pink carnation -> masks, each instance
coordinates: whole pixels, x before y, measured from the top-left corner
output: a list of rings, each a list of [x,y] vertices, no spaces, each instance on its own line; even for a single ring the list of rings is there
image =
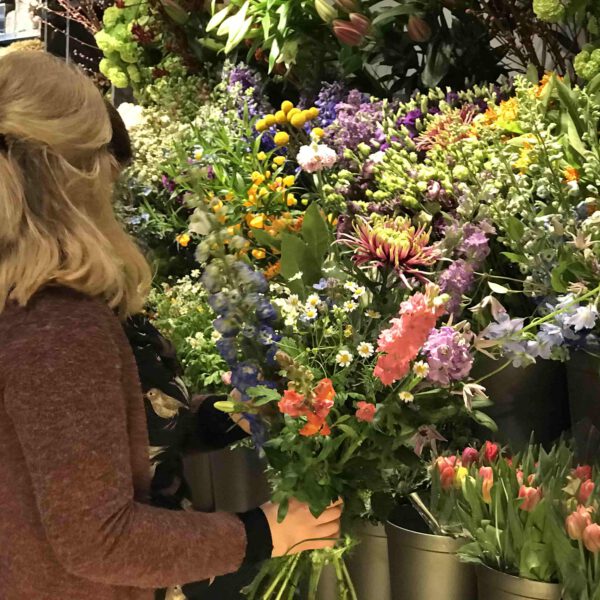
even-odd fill
[[[304,171],[308,173],[312,173],[320,171],[324,168],[331,168],[337,160],[337,156],[334,150],[323,144],[303,145],[299,150],[297,157],[297,162]]]
[[[419,292],[415,294],[401,305],[399,318],[391,320],[392,327],[380,333],[378,341],[378,351],[382,354],[379,358],[373,374],[380,379],[384,385],[390,385],[406,376],[410,372],[411,363],[418,355],[436,324],[437,320],[444,312],[443,303],[434,301],[438,298],[439,287],[428,285],[424,294]]]

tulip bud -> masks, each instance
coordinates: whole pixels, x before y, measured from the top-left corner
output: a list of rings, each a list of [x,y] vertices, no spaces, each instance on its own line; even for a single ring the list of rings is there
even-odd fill
[[[327,23],[331,23],[338,16],[338,12],[333,5],[332,0],[315,0],[315,7],[316,11],[322,20]]]
[[[528,487],[524,485],[522,485],[519,491],[519,498],[523,500],[522,504],[520,505],[520,509],[529,512],[535,508],[542,498],[542,493],[541,488]]]
[[[333,25],[334,34],[335,34],[339,41],[349,46],[357,46],[361,45],[364,39],[364,36],[354,25],[347,21],[339,20],[334,20]]]
[[[474,463],[476,463],[479,457],[478,451],[475,448],[469,447],[465,448],[462,454],[462,462],[465,467],[468,467]]]
[[[484,448],[484,458],[486,462],[490,463],[494,462],[497,458],[499,454],[500,449],[498,444],[486,440]]]
[[[359,3],[355,0],[334,0],[336,5],[343,10],[349,13],[359,11]]]
[[[580,465],[572,471],[572,475],[576,478],[584,481],[588,480],[592,478],[592,467],[589,465]]]
[[[444,466],[440,473],[441,486],[443,490],[448,490],[453,487],[455,478],[455,472],[454,467],[448,466]]]
[[[573,540],[581,540],[583,537],[584,530],[592,523],[591,518],[590,510],[582,506],[581,505],[578,509],[567,517],[565,522],[565,526],[568,536]]]
[[[469,470],[465,467],[461,466],[456,469],[455,480],[454,484],[456,488],[460,488],[464,479],[468,476]]]
[[[491,497],[491,490],[493,486],[494,482],[494,478],[493,469],[490,467],[481,467],[479,471],[479,476],[483,479],[482,484],[482,498],[485,503],[490,504],[492,500]]]
[[[410,15],[407,28],[408,37],[414,42],[421,43],[427,42],[431,38],[432,32],[431,28],[427,22],[423,19],[414,15]]]
[[[354,26],[361,34],[366,35],[371,27],[371,22],[369,18],[362,14],[358,13],[350,13],[349,17],[350,21]]]
[[[594,481],[588,480],[583,482],[582,481],[578,494],[578,499],[579,503],[583,505],[587,504],[590,497],[594,491],[595,486]]]
[[[583,541],[586,548],[592,553],[597,554],[600,550],[600,525],[593,523],[586,527],[583,533]]]

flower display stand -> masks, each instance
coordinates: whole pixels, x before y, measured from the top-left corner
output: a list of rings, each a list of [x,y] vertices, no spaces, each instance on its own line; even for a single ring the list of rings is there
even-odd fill
[[[478,597],[479,600],[560,600],[561,596],[561,588],[559,584],[546,583],[533,581],[513,576],[490,568],[482,565],[477,567]]]
[[[435,598],[447,600],[476,600],[477,596],[476,574],[473,565],[461,563],[456,554],[463,542],[454,538],[427,533],[427,527],[412,507],[402,506],[394,512],[386,526],[388,541],[390,575],[392,600],[431,600]]]

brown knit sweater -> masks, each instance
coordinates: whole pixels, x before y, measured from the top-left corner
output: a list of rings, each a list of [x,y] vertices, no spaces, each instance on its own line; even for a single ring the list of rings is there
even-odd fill
[[[38,293],[26,309],[9,306],[0,316],[0,503],[3,513],[0,522],[0,600],[151,600],[153,589],[205,579],[237,570],[246,553],[246,537],[243,523],[236,515],[173,512],[146,505],[150,481],[147,432],[142,398],[135,363],[119,322],[102,302],[59,288]]]

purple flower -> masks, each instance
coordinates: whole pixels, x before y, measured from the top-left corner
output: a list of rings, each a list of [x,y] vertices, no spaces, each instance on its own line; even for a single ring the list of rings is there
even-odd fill
[[[344,84],[339,81],[334,83],[328,83],[324,84],[314,104],[320,110],[319,119],[321,127],[327,127],[336,119],[337,115],[336,106],[341,103],[344,98],[347,97],[348,92]]]
[[[470,345],[468,337],[452,327],[445,326],[431,332],[427,341],[424,346],[424,350],[429,368],[428,379],[442,385],[448,385],[453,381],[460,381],[468,375],[473,365],[473,357],[470,352]]]
[[[255,363],[248,361],[240,362],[235,368],[232,369],[231,379],[231,383],[233,387],[243,393],[247,391],[249,388],[257,386],[260,373],[260,369]]]
[[[471,264],[467,263],[465,260],[459,259],[451,264],[441,275],[439,279],[439,283],[441,291],[450,295],[450,299],[447,305],[448,312],[455,315],[459,313],[463,295],[467,293],[472,287],[474,280],[474,270]]]
[[[400,127],[404,126],[408,130],[410,139],[417,137],[419,132],[416,125],[417,121],[423,118],[423,112],[417,108],[410,111],[404,116],[397,120],[397,126]]]
[[[176,187],[175,182],[170,179],[167,175],[163,174],[161,178],[161,181],[164,189],[168,191],[169,193],[173,193],[174,192]]]
[[[468,259],[478,264],[482,263],[489,254],[489,240],[486,231],[481,227],[475,224],[467,223],[463,229],[463,239],[457,250]]]

